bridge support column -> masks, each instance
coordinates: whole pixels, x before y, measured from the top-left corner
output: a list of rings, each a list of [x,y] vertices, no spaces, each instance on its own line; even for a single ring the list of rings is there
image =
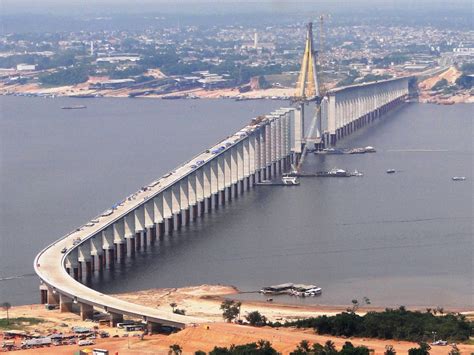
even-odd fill
[[[199,214],[201,216],[203,216],[206,211],[206,198],[203,199],[203,200],[199,202],[199,211],[200,209]]]
[[[91,319],[92,321],[93,317],[93,313],[94,311],[92,306],[84,303],[80,303],[80,314],[81,320]]]
[[[125,241],[122,243],[118,244],[119,257],[119,261],[122,265],[124,263],[127,255],[127,245]]]
[[[219,207],[220,198],[221,194],[221,191],[219,191],[213,195],[214,197],[214,205],[213,203],[214,209],[218,209]]]
[[[176,228],[178,231],[181,230],[183,222],[182,216],[182,212],[179,212],[175,214],[176,224]]]
[[[156,225],[149,227],[149,245],[154,245],[156,241]]]
[[[188,208],[183,211],[184,215],[184,225],[188,226],[190,223],[190,209]]]
[[[173,234],[174,226],[174,217],[172,216],[170,217],[165,219],[166,223],[166,232],[168,235],[172,235]]]
[[[198,218],[199,214],[199,205],[197,205],[201,203],[198,202],[198,204],[192,205],[190,207],[192,220],[194,221]]]
[[[64,295],[60,294],[59,298],[60,300],[60,308],[59,306],[60,312],[70,312],[72,311],[72,307],[73,301],[72,299]]]
[[[141,233],[142,237],[142,250],[146,250],[148,246],[149,242],[149,238],[150,238],[149,234],[149,230],[147,229],[146,229]]]
[[[76,281],[77,280],[81,281],[83,276],[83,271],[84,263],[82,261],[78,261],[78,265],[77,270],[78,270],[77,277]]]
[[[79,268],[77,267],[73,267],[73,277],[75,280],[79,280]]]
[[[165,234],[165,223],[164,221],[159,223],[158,224],[158,238],[162,238]]]
[[[97,257],[97,271],[102,272],[103,270],[104,262],[104,258],[102,254],[98,254]]]
[[[135,256],[135,251],[137,247],[135,245],[135,237],[130,237],[132,238],[127,238],[128,242],[127,253],[130,258],[134,258]]]
[[[47,288],[43,285],[41,285],[40,288],[40,304],[47,304],[48,302],[48,298],[49,292]]]
[[[148,334],[152,334],[156,333],[160,330],[161,324],[148,321],[146,327]]]
[[[233,194],[232,191],[232,185],[227,187],[226,188],[226,201],[231,201],[232,199]]]
[[[114,268],[115,262],[115,249],[109,249],[108,252],[108,264],[109,268]]]
[[[47,287],[46,292],[47,297],[45,303],[55,305],[55,304],[59,304],[59,294],[55,293],[55,292],[52,287]]]
[[[212,196],[214,195],[212,195],[206,199],[207,201],[206,200],[207,208],[207,212],[211,212],[212,210],[212,206],[213,200]]]
[[[86,280],[90,280],[92,277],[93,270],[92,269],[93,261],[91,260],[85,262],[85,268]]]
[[[220,204],[221,205],[225,205],[226,201],[226,192],[224,187],[224,190],[223,190],[219,192],[220,196],[220,203],[218,204],[216,204],[216,206]]]
[[[135,248],[136,252],[140,252],[141,250],[141,232],[137,232],[136,234],[135,232]]]
[[[110,324],[108,324],[112,327],[114,327],[118,324],[117,323],[123,322],[123,315],[121,314],[114,313],[110,312]]]

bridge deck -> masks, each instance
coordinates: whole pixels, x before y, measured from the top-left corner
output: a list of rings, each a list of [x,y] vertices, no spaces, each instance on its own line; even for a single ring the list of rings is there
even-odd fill
[[[36,272],[44,283],[62,294],[72,298],[75,302],[88,304],[111,312],[144,318],[150,321],[172,326],[181,327],[191,324],[204,322],[207,320],[157,310],[152,308],[124,301],[93,290],[75,280],[68,274],[65,268],[65,261],[68,254],[80,245],[86,242],[95,235],[144,203],[194,171],[190,166],[201,160],[206,163],[226,151],[229,147],[216,155],[205,151],[174,170],[170,176],[160,179],[158,184],[145,190],[138,191],[124,200],[114,209],[112,215],[95,217],[96,223],[91,226],[85,225],[73,232],[43,249],[36,257],[34,267]],[[236,134],[220,142],[208,150],[211,151],[222,145],[231,138],[234,144],[244,139]],[[82,239],[80,243],[73,247],[73,242],[78,238]],[[61,254],[62,248],[68,248],[67,253]]]

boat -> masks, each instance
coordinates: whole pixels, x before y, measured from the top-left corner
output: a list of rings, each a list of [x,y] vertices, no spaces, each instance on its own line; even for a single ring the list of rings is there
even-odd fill
[[[185,99],[186,97],[186,95],[166,95],[168,96],[163,96],[162,99],[174,100],[177,99]]]
[[[370,146],[366,146],[364,149],[366,153],[375,153],[376,151],[376,149],[374,147]]]
[[[267,294],[277,295],[282,294],[288,294],[292,296],[307,297],[319,295],[322,293],[322,289],[315,285],[296,284],[290,283],[285,283],[285,284],[263,287],[260,291],[260,293]]]
[[[299,185],[299,181],[297,177],[293,176],[283,176],[282,179],[283,184],[288,185]]]
[[[387,175],[388,174],[392,174],[396,172],[396,170],[394,169],[390,169],[386,170]]]
[[[360,177],[362,177],[364,174],[363,173],[358,171],[359,170],[353,170],[355,171],[351,173],[351,176]]]
[[[313,153],[317,154],[344,154],[344,152],[342,150],[334,148],[326,148],[322,150],[318,150]]]
[[[329,176],[342,177],[348,177],[352,175],[343,169],[339,169],[335,168],[328,172]]]
[[[74,105],[72,106],[64,106],[60,108],[62,109],[84,109],[88,107],[84,105]]]
[[[465,181],[466,179],[466,177],[462,176],[456,176],[452,177],[452,180],[455,181]]]

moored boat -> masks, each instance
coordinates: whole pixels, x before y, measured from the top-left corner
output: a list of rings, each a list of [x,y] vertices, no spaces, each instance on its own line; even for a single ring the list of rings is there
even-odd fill
[[[74,105],[72,106],[64,106],[60,108],[62,109],[84,109],[88,107],[84,105]]]

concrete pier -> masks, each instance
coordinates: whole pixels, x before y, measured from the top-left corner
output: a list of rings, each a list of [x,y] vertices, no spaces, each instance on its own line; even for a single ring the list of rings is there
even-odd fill
[[[408,96],[408,85],[409,77],[404,77],[356,85],[329,90],[326,97],[322,100],[321,107],[321,128],[320,126],[321,137],[326,146],[334,146],[340,140],[365,126],[393,108],[403,103]]]

